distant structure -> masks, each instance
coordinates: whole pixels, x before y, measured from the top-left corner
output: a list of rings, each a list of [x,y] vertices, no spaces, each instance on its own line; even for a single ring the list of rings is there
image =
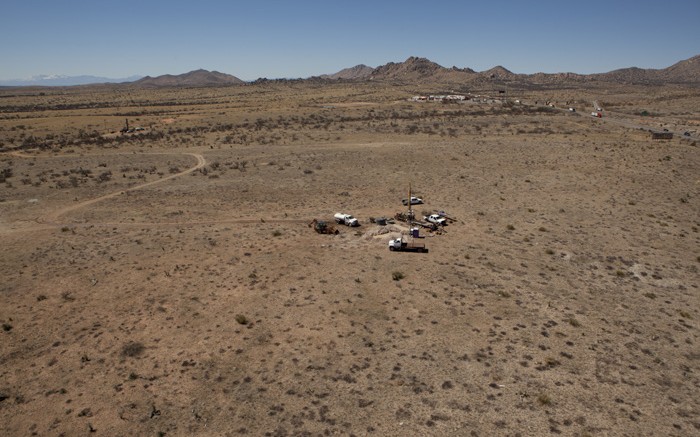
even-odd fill
[[[652,140],[672,140],[673,138],[673,133],[671,132],[651,132],[651,136]]]
[[[419,102],[431,101],[436,102],[444,102],[448,101],[451,102],[455,102],[469,100],[469,97],[464,95],[430,95],[426,96],[422,95],[420,96],[414,96],[409,99],[410,101]]]

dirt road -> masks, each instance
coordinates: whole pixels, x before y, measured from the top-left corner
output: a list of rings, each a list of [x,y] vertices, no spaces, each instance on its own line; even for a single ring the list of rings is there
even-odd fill
[[[195,165],[185,170],[154,181],[144,183],[125,189],[117,191],[67,206],[51,212],[37,219],[37,223],[44,225],[51,227],[64,226],[66,223],[58,223],[59,218],[69,213],[124,194],[128,192],[134,191],[165,182],[191,173],[204,167],[207,163],[203,155],[196,153],[185,152],[181,154],[191,156],[197,160]],[[11,231],[28,231],[41,229],[45,229],[47,226],[32,226],[34,227],[15,229]],[[10,155],[22,158],[36,158],[36,156],[28,155],[18,152],[11,152]],[[148,155],[172,155],[172,153],[151,153]]]

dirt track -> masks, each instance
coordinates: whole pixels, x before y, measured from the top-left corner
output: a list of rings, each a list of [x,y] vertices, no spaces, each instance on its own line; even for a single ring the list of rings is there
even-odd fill
[[[37,223],[49,225],[54,227],[69,226],[68,222],[57,222],[60,217],[76,210],[125,194],[125,193],[138,190],[158,184],[163,183],[169,180],[189,174],[199,169],[203,168],[206,164],[206,160],[201,154],[195,153],[183,153],[186,155],[194,157],[197,161],[196,165],[176,174],[169,175],[161,179],[156,180],[137,185],[126,189],[117,191],[94,198],[76,203],[51,212],[45,216],[37,219]],[[18,152],[13,152],[9,155],[24,158],[36,158],[36,156],[26,154]],[[44,226],[40,226],[35,228],[22,228],[17,230],[23,232],[28,232],[47,228]],[[98,223],[93,223],[90,225],[117,225],[120,223],[108,223],[104,224]],[[169,155],[166,153],[151,153],[151,155]],[[62,158],[53,154],[49,159],[56,158]],[[133,225],[133,223],[128,224]]]
[[[46,151],[35,157],[1,157],[0,168],[12,170],[1,191],[0,324],[0,429],[4,435],[424,435],[694,435],[700,428],[698,345],[700,224],[697,145],[687,141],[651,142],[645,132],[562,113],[502,107],[407,105],[390,95],[379,103],[325,109],[318,102],[370,100],[351,85],[337,89],[260,88],[205,90],[218,99],[209,108],[201,104],[201,90],[187,90],[198,104],[151,116],[154,123],[172,117],[160,140],[125,139],[120,143],[72,145],[56,160]],[[424,234],[429,254],[392,253],[385,243],[397,230],[369,224],[369,217],[390,216],[401,209],[408,182],[426,202],[416,213],[443,209],[460,219],[442,235]],[[360,218],[361,228],[340,227],[340,235],[318,235],[306,225],[313,218],[329,220],[339,210]],[[10,130],[15,120],[1,120],[2,135],[18,135],[31,128]],[[258,91],[276,98],[254,115]],[[669,117],[689,117],[696,105],[669,110]],[[69,120],[89,124],[90,113]],[[60,117],[56,131],[60,135],[68,117]]]

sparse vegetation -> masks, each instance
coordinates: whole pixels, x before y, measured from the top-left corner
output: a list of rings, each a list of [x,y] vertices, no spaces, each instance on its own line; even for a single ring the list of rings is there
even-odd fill
[[[566,319],[566,323],[567,321],[571,326],[576,328],[581,327],[581,324],[576,318],[572,317],[571,317]]]
[[[0,90],[0,170],[10,169],[1,194],[0,321],[2,368],[11,378],[0,389],[1,413],[6,434],[118,434],[374,435],[513,434],[688,434],[694,429],[694,392],[679,382],[692,380],[697,315],[698,223],[695,208],[698,155],[687,139],[651,143],[648,132],[567,114],[563,102],[587,107],[604,86],[598,81],[562,90],[546,80],[536,89],[520,90],[514,78],[506,92],[530,97],[511,105],[474,101],[446,104],[405,101],[413,93],[489,93],[501,83],[493,77],[478,91],[457,83],[444,92],[420,81],[403,84],[347,81],[266,81],[241,87],[124,90],[106,87],[29,90]],[[697,95],[678,83],[671,92],[652,87],[614,89],[604,85],[611,118],[654,106],[655,130],[697,118]],[[436,233],[421,229],[429,254],[389,252],[385,241],[405,230],[404,223],[370,224],[365,220],[404,211],[407,183],[426,200],[424,215],[443,209],[458,219]],[[330,222],[334,211],[356,213],[364,225],[333,236],[318,235],[306,226],[313,217]],[[119,134],[125,118],[155,135]],[[666,402],[657,409],[645,408],[661,392]],[[592,417],[581,405],[609,406]],[[559,101],[556,108],[539,110],[545,99]],[[199,402],[202,393],[210,393],[215,401]]]
[[[395,281],[399,281],[403,279],[405,277],[403,273],[399,271],[395,271],[393,272],[392,273],[392,279]]]
[[[140,342],[131,341],[125,344],[124,344],[121,350],[121,355],[124,357],[136,358],[142,355],[145,351],[145,346]]]
[[[550,396],[546,394],[542,393],[537,396],[537,400],[539,404],[545,406],[549,406],[553,405],[553,402]]]

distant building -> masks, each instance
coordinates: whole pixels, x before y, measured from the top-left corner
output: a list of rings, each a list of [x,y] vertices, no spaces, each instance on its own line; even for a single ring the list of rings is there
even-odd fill
[[[409,99],[410,101],[419,102],[429,101],[442,102],[448,101],[452,102],[468,100],[468,97],[464,95],[431,95],[427,96],[414,96]]]

